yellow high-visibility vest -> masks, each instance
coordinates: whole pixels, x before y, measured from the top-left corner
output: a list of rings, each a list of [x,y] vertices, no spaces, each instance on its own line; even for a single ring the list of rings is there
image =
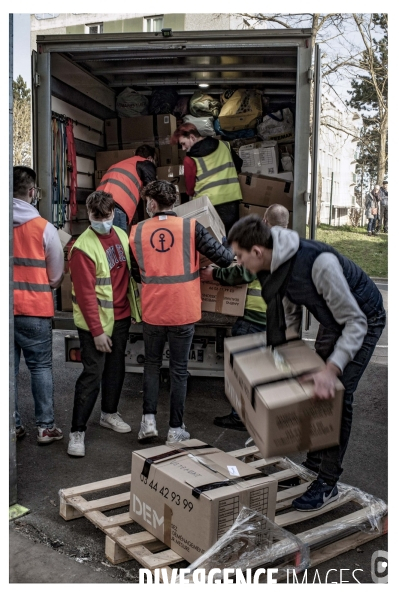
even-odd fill
[[[217,150],[207,156],[201,157],[190,156],[195,161],[197,170],[196,177],[195,192],[195,196],[200,196],[204,195],[208,196],[213,205],[218,205],[232,201],[242,199],[241,189],[239,184],[236,170],[233,162],[229,143],[224,141],[220,141]]]

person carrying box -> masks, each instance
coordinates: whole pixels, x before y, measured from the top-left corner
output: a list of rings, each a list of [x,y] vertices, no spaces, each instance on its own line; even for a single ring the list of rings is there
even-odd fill
[[[267,307],[261,295],[261,286],[257,276],[253,274],[241,265],[236,265],[229,268],[213,268],[210,266],[201,270],[200,274],[201,280],[209,282],[216,281],[222,285],[231,286],[246,284],[248,285],[246,301],[243,316],[238,318],[232,327],[232,336],[246,335],[266,331],[266,311]],[[274,204],[266,209],[264,216],[264,221],[270,226],[279,226],[287,228],[289,219],[289,212],[285,207],[279,204]],[[245,427],[234,408],[232,408],[230,413],[224,416],[215,417],[214,424],[220,427],[242,431],[246,431]]]
[[[343,471],[342,464],[351,431],[353,395],[385,326],[386,315],[381,294],[375,284],[360,267],[327,244],[300,238],[295,231],[278,227],[268,227],[257,215],[250,215],[237,222],[230,231],[228,240],[237,257],[239,263],[258,276],[262,286],[262,296],[267,305],[267,345],[274,347],[286,342],[287,325],[300,325],[303,305],[318,320],[319,326],[315,347],[316,351],[326,363],[321,371],[307,375],[301,379],[314,382],[314,399],[326,402],[334,397],[336,381],[340,379],[345,388],[339,445],[321,450],[309,452],[303,465],[316,473],[317,477],[302,496],[294,500],[292,504],[295,509],[302,511],[316,511],[339,497],[337,483]]]
[[[132,254],[132,274],[136,281],[142,283],[141,298],[145,355],[143,389],[143,415],[137,439],[142,440],[158,436],[155,417],[157,410],[160,371],[165,343],[169,342],[170,396],[170,417],[167,444],[171,444],[191,438],[182,421],[187,388],[187,368],[189,353],[194,333],[194,323],[201,319],[201,297],[199,267],[200,253],[219,266],[228,266],[234,258],[232,251],[222,245],[196,220],[179,217],[171,209],[176,200],[176,187],[172,184],[162,180],[152,182],[140,192],[146,201],[146,209],[151,218],[139,223],[132,228],[129,241]]]
[[[241,170],[243,161],[230,147],[228,142],[215,139],[211,137],[202,137],[195,126],[190,123],[185,123],[176,129],[172,137],[172,143],[179,143],[187,153],[184,159],[184,173],[187,195],[192,196],[198,196],[205,195],[209,197],[225,226],[227,236],[231,227],[239,218],[239,203],[242,198],[241,190],[237,175]]]

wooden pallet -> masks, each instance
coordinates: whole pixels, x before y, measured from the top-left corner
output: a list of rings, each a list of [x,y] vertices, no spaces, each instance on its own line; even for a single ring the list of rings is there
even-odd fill
[[[182,557],[168,547],[147,531],[128,534],[122,527],[136,523],[129,515],[130,491],[94,500],[86,500],[82,495],[104,492],[131,483],[131,474],[117,477],[66,489],[60,490],[60,516],[67,521],[78,518],[85,517],[105,534],[105,556],[113,565],[134,559],[142,566],[152,571],[161,567],[170,580],[172,571],[170,566],[184,561]],[[381,531],[364,532],[359,529],[360,525],[368,522],[369,508],[360,505],[360,509],[350,515],[335,519],[295,535],[302,541],[306,542],[310,549],[310,568],[372,540],[387,533],[387,515],[382,517]],[[309,485],[308,481],[277,493],[276,514],[275,523],[282,527],[287,527],[325,514],[350,501],[357,502],[355,498],[345,496],[315,512],[301,512],[294,510],[278,514],[289,508],[293,499],[303,494]],[[292,469],[288,468],[281,457],[262,459],[256,446],[229,452],[229,455],[248,462],[255,468],[274,466],[281,470],[269,475],[281,482],[298,474]],[[122,507],[127,509],[123,513],[108,516],[104,513]]]

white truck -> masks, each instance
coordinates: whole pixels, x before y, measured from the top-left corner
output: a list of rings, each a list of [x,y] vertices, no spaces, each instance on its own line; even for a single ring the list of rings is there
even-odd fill
[[[292,227],[305,237],[308,193],[309,147],[312,68],[311,31],[307,29],[275,30],[178,32],[167,30],[151,33],[132,33],[77,35],[37,35],[37,49],[32,56],[33,140],[33,166],[37,173],[37,184],[42,192],[38,209],[44,218],[55,222],[54,178],[57,174],[53,141],[52,116],[72,118],[77,158],[77,187],[78,221],[72,223],[72,233],[81,233],[88,225],[85,214],[85,199],[95,187],[96,153],[106,150],[105,122],[116,117],[115,101],[119,92],[128,87],[149,96],[154,88],[171,87],[179,94],[192,95],[202,82],[208,84],[207,93],[216,96],[231,87],[261,89],[271,105],[289,105],[295,115],[294,175],[293,194]],[[191,375],[223,376],[223,341],[235,319],[231,317],[206,313],[196,327],[188,369]],[[126,357],[126,371],[141,372],[144,356],[141,326],[132,324]],[[74,329],[71,313],[57,310],[53,328],[68,330]],[[78,337],[69,333],[66,337],[66,360],[78,360]],[[169,363],[166,347],[164,367]],[[71,225],[65,222],[64,229]]]

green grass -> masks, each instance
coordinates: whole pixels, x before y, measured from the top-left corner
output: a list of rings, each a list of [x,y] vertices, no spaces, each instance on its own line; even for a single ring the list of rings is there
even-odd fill
[[[322,224],[316,228],[316,239],[330,245],[357,264],[371,277],[388,277],[388,235],[381,233],[379,235],[369,237],[365,228],[348,226],[334,227]]]

